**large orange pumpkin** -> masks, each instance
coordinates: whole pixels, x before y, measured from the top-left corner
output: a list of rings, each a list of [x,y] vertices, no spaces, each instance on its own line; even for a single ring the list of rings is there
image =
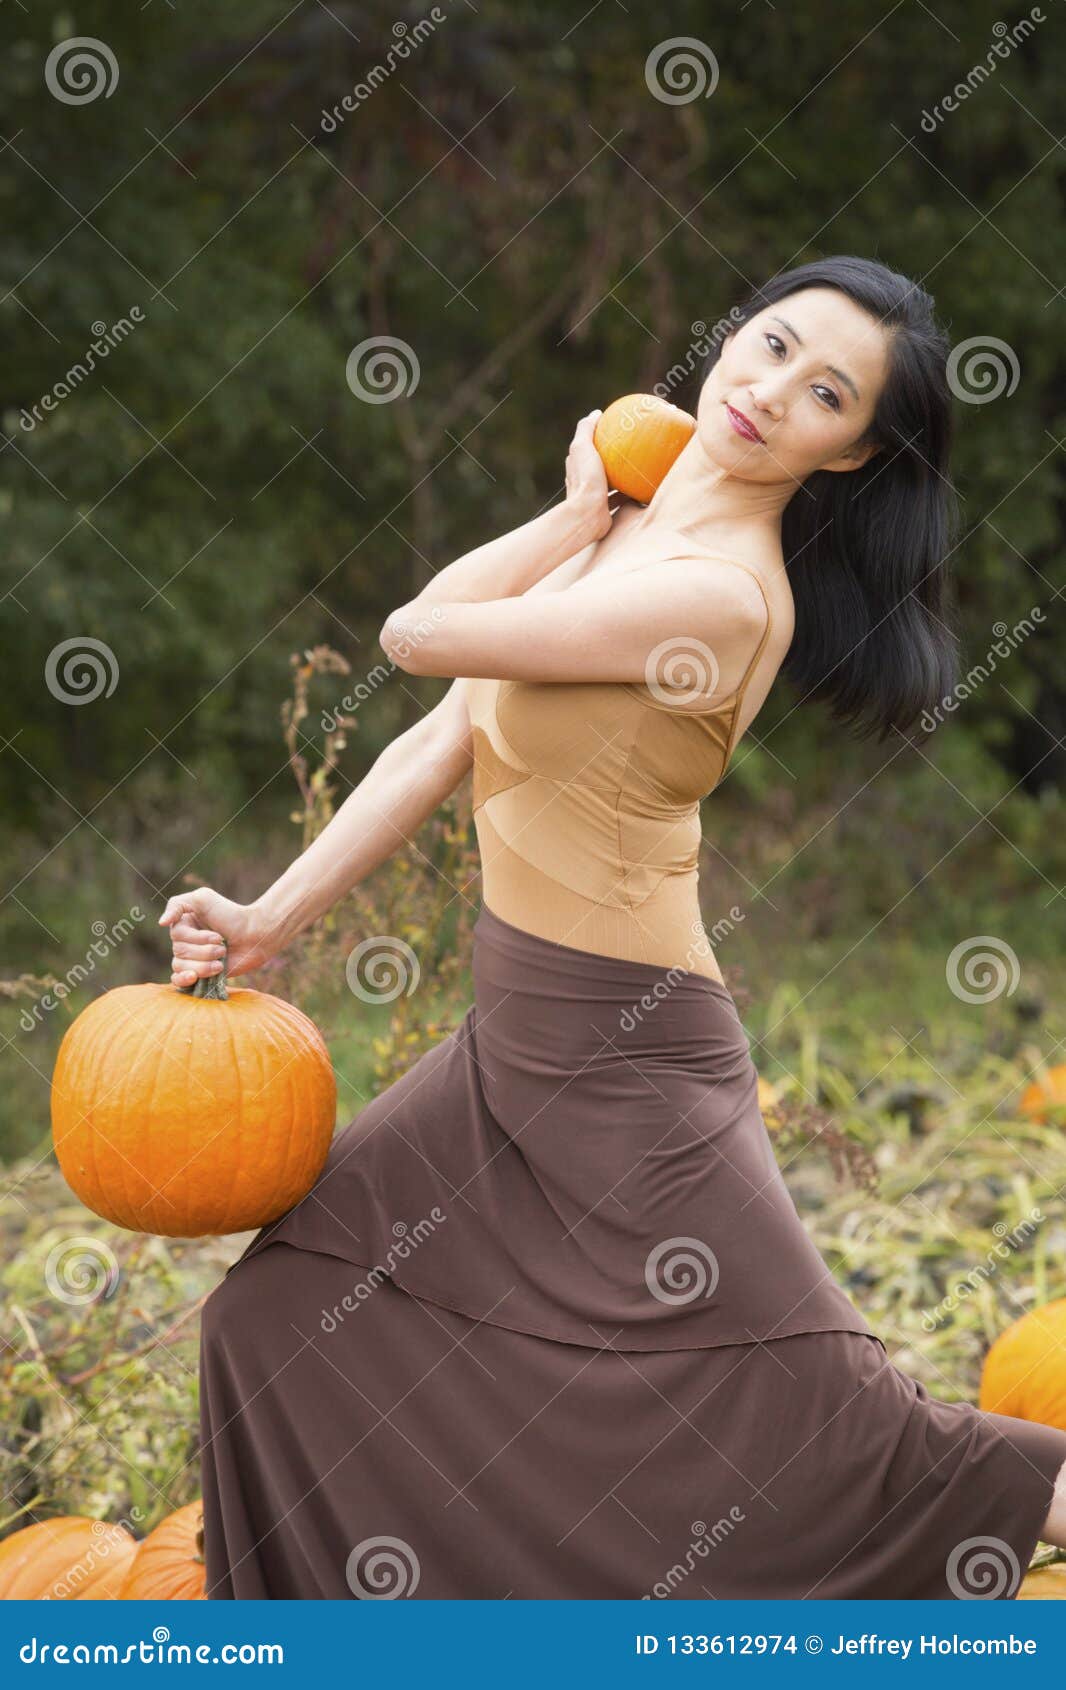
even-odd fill
[[[94,1212],[125,1228],[169,1236],[188,1237],[256,1229],[276,1218],[304,1196],[323,1167],[335,1125],[336,1085],[328,1051],[314,1023],[296,1007],[270,994],[227,986],[224,972],[187,988],[155,983],[118,986],[98,997],[72,1023],[61,1042],[52,1079],[51,1109],[54,1147],[62,1172],[75,1194]]]
[[[0,1599],[106,1599],[115,1598],[139,1549],[136,1540],[123,1526],[81,1517],[62,1516],[28,1526],[0,1541]]]
[[[985,1358],[978,1403],[983,1410],[1040,1422],[1066,1431],[1066,1298],[1061,1298],[1030,1311],[1012,1324],[996,1339]]]
[[[643,504],[649,501],[695,430],[696,422],[693,416],[653,394],[629,394],[613,402],[604,409],[596,425],[593,437],[612,487]]]
[[[1021,1113],[1038,1122],[1046,1122],[1051,1111],[1066,1112],[1066,1063],[1052,1066],[1037,1080],[1028,1085],[1022,1095],[1019,1106]]]
[[[145,1538],[118,1594],[122,1600],[171,1600],[204,1599],[206,1595],[203,1543],[203,1501],[198,1499],[165,1517]]]

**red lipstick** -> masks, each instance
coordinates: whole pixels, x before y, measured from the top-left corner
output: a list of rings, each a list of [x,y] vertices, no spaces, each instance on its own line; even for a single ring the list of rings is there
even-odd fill
[[[738,434],[745,438],[755,442],[765,444],[763,438],[753,423],[742,413],[726,403],[726,409],[731,425]]]

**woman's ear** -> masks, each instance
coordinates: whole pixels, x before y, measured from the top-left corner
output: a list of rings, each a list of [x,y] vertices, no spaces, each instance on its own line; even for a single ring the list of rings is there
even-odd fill
[[[835,472],[846,472],[853,471],[863,466],[873,456],[882,450],[881,444],[874,442],[854,445],[837,458],[820,466],[824,470]]]

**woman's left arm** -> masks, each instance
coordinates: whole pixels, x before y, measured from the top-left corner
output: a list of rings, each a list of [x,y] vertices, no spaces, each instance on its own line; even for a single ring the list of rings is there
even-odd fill
[[[669,692],[668,677],[691,668],[699,678],[692,695],[723,696],[737,686],[766,623],[765,601],[749,574],[726,561],[676,557],[625,574],[589,576],[559,591],[536,592],[479,603],[435,601],[422,606],[424,621],[419,638],[398,612],[378,635],[384,650],[396,664],[413,674],[493,678],[538,682],[661,682]]]
[[[392,615],[413,628],[440,602],[479,602],[520,595],[610,530],[614,513],[609,503],[610,489],[603,464],[592,438],[601,411],[595,410],[578,422],[566,459],[566,495],[563,501],[512,531],[466,553],[439,571],[420,593]]]

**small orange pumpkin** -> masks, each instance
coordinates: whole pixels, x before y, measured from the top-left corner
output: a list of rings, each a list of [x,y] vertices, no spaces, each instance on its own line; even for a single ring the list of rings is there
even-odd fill
[[[198,1499],[165,1517],[145,1538],[118,1594],[122,1600],[173,1600],[204,1599],[206,1595],[202,1499]]]
[[[257,1229],[278,1217],[307,1193],[325,1162],[336,1121],[336,1083],[327,1048],[315,1024],[295,1006],[270,994],[227,986],[224,971],[185,989],[158,983],[121,985],[97,997],[70,1025],[60,1045],[52,1078],[51,1111],[54,1145],[60,1168],[72,1190],[93,1212],[122,1227],[166,1236],[189,1237]]]
[[[64,1516],[25,1526],[0,1542],[0,1599],[115,1599],[138,1552],[137,1542],[123,1526],[89,1518]]]
[[[636,393],[617,399],[605,408],[596,424],[593,439],[602,459],[610,485],[642,504],[649,501],[694,432],[697,423],[692,415],[655,395]]]
[[[1066,1296],[1036,1308],[1013,1322],[994,1342],[985,1358],[978,1403],[983,1410],[1038,1422],[1066,1431]]]
[[[1016,1594],[1018,1600],[1031,1599],[1043,1600],[1050,1599],[1066,1599],[1066,1562],[1058,1562],[1036,1569],[1025,1576]]]
[[[1022,1095],[1019,1106],[1020,1112],[1037,1122],[1047,1122],[1050,1110],[1066,1110],[1066,1064],[1058,1064],[1047,1069],[1041,1078],[1028,1085]]]

